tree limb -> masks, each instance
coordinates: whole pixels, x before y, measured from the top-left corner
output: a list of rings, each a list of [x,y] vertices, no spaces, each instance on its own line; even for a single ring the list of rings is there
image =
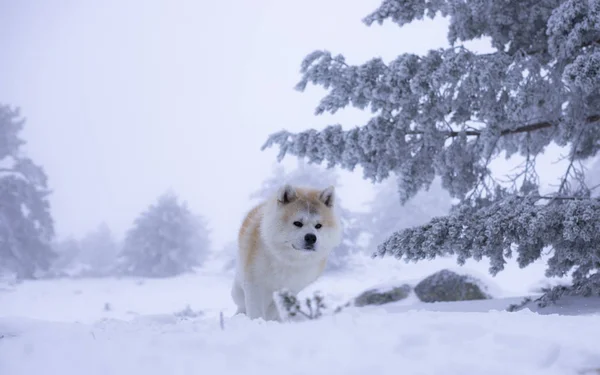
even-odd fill
[[[600,197],[587,197],[565,196],[553,196],[541,195],[539,196],[534,196],[535,199],[546,200],[575,200],[579,201],[584,200],[589,200],[591,201],[596,200],[600,200]],[[530,197],[522,195],[517,195],[518,198],[530,198]]]
[[[506,129],[501,131],[499,135],[504,136],[514,134],[524,133],[553,127],[555,124],[545,121],[539,122],[525,125],[518,127],[514,129]],[[585,120],[587,124],[595,123],[600,121],[600,115],[593,115],[586,118]],[[457,137],[464,132],[456,131],[450,131],[448,132],[442,132],[449,138]],[[470,130],[463,133],[468,136],[479,136],[483,133],[480,131]],[[417,135],[424,134],[424,131],[408,131],[405,135]]]

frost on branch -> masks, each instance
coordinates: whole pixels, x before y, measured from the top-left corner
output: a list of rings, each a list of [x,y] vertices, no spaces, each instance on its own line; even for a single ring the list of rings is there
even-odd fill
[[[377,255],[387,254],[410,261],[424,260],[443,255],[455,255],[460,265],[470,258],[481,260],[483,256],[491,259],[490,273],[494,275],[503,270],[506,259],[517,253],[517,262],[522,269],[538,259],[545,248],[552,248],[552,256],[549,260],[546,277],[564,276],[573,271],[574,289],[586,295],[600,295],[600,285],[593,271],[600,267],[600,201],[583,199],[559,200],[543,204],[536,198],[511,196],[478,209],[463,205],[447,216],[433,219],[429,224],[404,230],[397,232],[379,246]]]
[[[597,155],[600,147],[600,0],[476,0],[467,2],[454,0],[386,0],[363,21],[368,25],[389,20],[401,26],[425,17],[448,16],[450,23],[448,32],[449,48],[432,50],[423,56],[405,53],[388,62],[376,57],[359,65],[350,64],[342,55],[320,50],[309,54],[301,64],[301,78],[296,88],[301,91],[310,83],[328,90],[316,108],[316,114],[334,113],[349,106],[372,112],[372,118],[365,124],[331,125],[321,130],[310,129],[296,134],[283,130],[270,136],[263,147],[279,146],[279,161],[289,154],[317,163],[351,170],[361,165],[365,178],[377,183],[396,175],[400,200],[403,204],[428,187],[437,175],[443,187],[461,202],[449,216],[436,219],[427,225],[400,232],[382,246],[383,253],[400,254],[409,259],[427,259],[442,254],[457,254],[459,262],[469,257],[480,259],[484,256],[492,258],[492,273],[501,271],[507,255],[516,250],[520,264],[526,265],[540,257],[541,249],[547,246],[555,253],[547,271],[551,275],[563,275],[574,269],[575,285],[591,285],[588,281],[599,268],[597,254],[600,243],[592,232],[575,230],[587,219],[598,219],[597,202],[590,199],[592,191],[587,185],[582,161]],[[536,159],[552,142],[564,148],[566,165],[554,191],[540,198]],[[524,161],[510,176],[494,176],[489,164],[499,156],[520,158]],[[495,52],[480,55],[457,43],[488,37]],[[531,232],[532,237],[524,236],[521,231]],[[535,234],[524,223],[538,230]]]

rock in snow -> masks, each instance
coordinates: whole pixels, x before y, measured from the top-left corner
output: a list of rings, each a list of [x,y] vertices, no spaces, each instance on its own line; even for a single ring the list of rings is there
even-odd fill
[[[354,299],[354,305],[360,307],[368,305],[381,305],[402,300],[408,297],[412,289],[410,285],[406,284],[400,286],[391,288],[386,290],[376,288],[367,290]]]
[[[433,274],[424,279],[415,286],[415,293],[420,300],[424,302],[439,302],[462,301],[488,299],[492,297],[484,292],[482,283],[478,280],[470,276],[464,275],[460,275],[451,271],[444,269]]]

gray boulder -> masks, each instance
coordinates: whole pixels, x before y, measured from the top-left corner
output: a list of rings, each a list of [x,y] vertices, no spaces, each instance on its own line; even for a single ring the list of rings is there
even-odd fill
[[[420,300],[424,302],[439,302],[462,301],[489,299],[492,297],[483,291],[483,286],[480,281],[470,276],[464,275],[460,275],[451,271],[444,269],[429,276],[418,283],[414,289],[415,293]]]
[[[354,299],[354,305],[360,307],[368,305],[381,305],[402,300],[408,297],[412,289],[410,285],[405,284],[400,286],[387,289],[371,289],[364,292]]]

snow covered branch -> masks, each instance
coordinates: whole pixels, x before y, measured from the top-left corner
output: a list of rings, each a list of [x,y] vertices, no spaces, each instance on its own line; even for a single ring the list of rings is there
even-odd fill
[[[505,129],[500,132],[500,136],[530,132],[550,128],[556,125],[550,122],[544,121],[525,125],[512,129]],[[463,133],[468,136],[482,136],[482,131],[470,130],[461,132],[454,130],[447,132],[442,131],[441,133],[450,138],[456,137]],[[589,116],[585,119],[585,123],[592,124],[600,121],[600,115],[593,115]],[[424,134],[424,131],[409,131],[405,134],[410,135]]]
[[[491,259],[490,273],[494,275],[503,270],[506,259],[511,257],[514,252],[518,253],[517,260],[520,267],[525,267],[537,259],[545,248],[551,247],[553,254],[548,263],[547,276],[565,276],[574,269],[573,275],[575,284],[581,289],[589,287],[595,294],[600,295],[600,289],[596,289],[596,284],[587,284],[594,280],[592,271],[600,267],[600,199],[578,199],[574,198],[554,200],[547,204],[539,204],[539,196],[518,197],[509,196],[490,203],[481,209],[463,205],[447,216],[436,218],[426,225],[398,231],[378,247],[378,251],[374,256],[390,255],[408,261],[430,259],[437,256],[456,255],[459,264],[463,264],[469,257],[480,261],[484,256]]]

